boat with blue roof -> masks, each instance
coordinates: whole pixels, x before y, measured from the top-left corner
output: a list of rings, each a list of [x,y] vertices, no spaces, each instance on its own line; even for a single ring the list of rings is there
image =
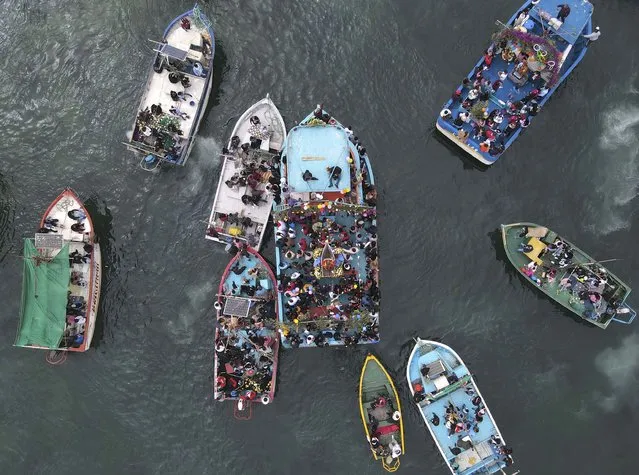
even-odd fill
[[[214,398],[219,401],[230,400],[235,401],[234,412],[237,419],[249,419],[252,414],[252,405],[255,401],[267,406],[273,401],[276,387],[279,341],[279,335],[276,324],[278,302],[276,296],[276,280],[272,269],[259,253],[241,241],[236,241],[232,249],[237,251],[224,271],[214,306],[217,313],[215,337],[215,350],[214,373],[215,379]]]
[[[153,42],[155,55],[151,72],[144,91],[136,118],[126,144],[127,148],[142,156],[140,166],[145,170],[150,171],[162,164],[182,166],[186,164],[207,105],[213,82],[213,61],[215,49],[214,32],[210,21],[197,4],[193,9],[186,12],[171,21],[167,27],[160,42]]]
[[[616,259],[598,261],[549,228],[528,222],[501,225],[503,245],[509,261],[526,280],[558,303],[584,320],[600,328],[606,329],[611,322],[631,324],[636,316],[636,312],[625,302],[631,291],[630,287],[603,265]]]
[[[505,24],[498,23],[502,29],[493,35],[493,41],[481,59],[444,106],[436,123],[437,129],[455,144],[485,165],[491,165],[509,148],[540,111],[553,94],[585,56],[590,40],[584,36],[592,33],[592,4],[585,0],[534,0],[526,2]]]
[[[252,105],[239,118],[233,130],[227,146],[223,150],[223,164],[206,232],[206,239],[226,244],[239,240],[259,251],[263,242],[271,212],[274,194],[279,193],[280,181],[279,155],[286,137],[286,126],[280,113],[268,94],[265,98]]]
[[[455,351],[442,343],[417,338],[416,343],[409,357],[406,373],[409,387],[414,401],[446,464],[452,473],[457,475],[488,474],[502,471],[513,464],[512,449],[507,447],[494,419],[467,366]]]
[[[287,347],[318,347],[334,345],[354,345],[360,343],[375,343],[379,341],[379,305],[380,301],[376,211],[377,196],[373,174],[366,149],[355,136],[351,127],[345,127],[319,106],[288,133],[282,153],[281,164],[282,187],[274,202],[273,217],[275,232],[279,309],[278,315],[282,346]]]

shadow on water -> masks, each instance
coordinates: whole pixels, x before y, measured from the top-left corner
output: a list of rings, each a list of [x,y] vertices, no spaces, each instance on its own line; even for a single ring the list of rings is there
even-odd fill
[[[529,288],[533,285],[531,281],[522,275],[514,266],[510,261],[507,255],[503,245],[501,229],[498,228],[493,231],[490,231],[487,235],[491,241],[493,247],[495,251],[496,260],[503,263],[507,274],[509,278],[509,283],[512,283],[513,277],[517,278],[520,282],[524,283],[524,286]],[[577,315],[552,299],[550,299],[556,308],[564,315],[570,318],[576,322],[585,326],[593,328],[599,328]],[[546,294],[542,293],[539,297],[548,298]]]
[[[16,203],[10,186],[6,177],[0,172],[0,263],[4,260],[12,248],[12,243],[15,233],[15,229],[14,224]]]
[[[222,90],[221,87],[224,77],[228,70],[227,63],[227,57],[224,51],[223,42],[216,38],[215,51],[213,63],[212,92],[205,111],[206,115],[212,107],[219,105]]]
[[[466,153],[459,147],[453,143],[441,133],[433,126],[430,130],[431,137],[437,141],[448,150],[459,158],[462,163],[464,171],[472,169],[481,172],[485,172],[491,168],[491,166],[483,164]]]
[[[97,349],[100,345],[105,333],[106,325],[106,307],[110,284],[118,273],[118,268],[117,264],[119,260],[114,246],[113,227],[113,217],[111,212],[104,201],[92,194],[84,203],[91,217],[94,227],[96,239],[100,246],[102,262],[100,301],[97,314],[94,335],[92,342],[92,347]]]

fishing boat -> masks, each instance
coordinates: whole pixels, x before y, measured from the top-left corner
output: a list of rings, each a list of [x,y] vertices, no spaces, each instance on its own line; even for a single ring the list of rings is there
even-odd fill
[[[217,401],[235,400],[234,413],[237,419],[249,419],[252,414],[252,402],[259,402],[266,405],[273,401],[275,391],[279,344],[279,336],[276,326],[277,304],[274,274],[267,262],[252,248],[240,245],[238,252],[230,261],[223,274],[216,301],[214,305],[217,313],[217,322],[215,336],[215,360],[214,369],[215,383],[214,396]]]
[[[281,166],[282,186],[274,201],[273,216],[275,232],[280,332],[283,347],[320,347],[332,345],[354,345],[360,343],[375,343],[379,341],[379,303],[377,229],[376,222],[376,192],[373,174],[365,147],[357,141],[350,127],[345,127],[319,106],[287,135],[282,153]]]
[[[95,240],[94,226],[86,208],[73,190],[65,189],[46,210],[34,239],[24,239],[24,273],[20,322],[14,346],[49,350],[50,362],[62,362],[66,357],[66,352],[84,352],[89,350],[93,336],[100,294],[101,274],[101,257],[99,244]]]
[[[434,341],[418,339],[409,357],[407,368],[407,380],[413,399],[447,466],[453,474],[487,474],[502,471],[513,463],[512,450],[508,448],[468,368],[456,352],[446,345]]]
[[[404,439],[400,400],[393,382],[386,370],[375,356],[368,354],[361,372],[359,387],[359,399],[360,411],[369,447],[375,460],[380,460],[383,468],[389,472],[394,472],[400,467],[400,457],[404,452]]]
[[[181,166],[185,165],[190,154],[212,89],[213,63],[215,44],[214,33],[211,23],[197,5],[193,9],[177,17],[169,23],[160,42],[153,42],[155,55],[151,72],[144,91],[130,137],[125,144],[128,149],[142,155],[140,166],[146,170],[152,170],[158,167],[161,163]]]
[[[583,35],[592,33],[592,4],[584,0],[562,0],[569,10],[563,10],[556,0],[534,0],[526,2],[505,24],[497,22],[501,30],[493,35],[493,42],[478,63],[444,106],[436,123],[437,129],[455,144],[485,165],[491,165],[510,147],[586,54],[589,41]]]
[[[279,157],[286,135],[286,128],[281,114],[268,95],[244,112],[235,125],[227,146],[223,151],[223,165],[206,233],[206,238],[218,242],[228,244],[238,239],[259,251],[261,247],[270,216],[274,193],[279,190],[280,183],[279,168]]]
[[[597,261],[555,232],[546,227],[526,222],[501,225],[503,243],[507,256],[514,267],[532,284],[551,298],[586,321],[604,329],[613,321],[626,324],[632,323],[637,313],[625,303],[632,289],[601,264],[615,260]]]

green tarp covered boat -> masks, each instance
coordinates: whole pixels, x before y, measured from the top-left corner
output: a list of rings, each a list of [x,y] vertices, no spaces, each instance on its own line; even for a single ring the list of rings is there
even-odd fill
[[[46,360],[53,364],[64,362],[66,351],[83,352],[89,349],[94,332],[100,294],[101,272],[101,258],[99,245],[95,240],[94,227],[88,212],[74,191],[66,188],[45,211],[34,239],[24,239],[24,270],[21,315],[14,346],[52,350]]]
[[[637,313],[624,302],[632,289],[601,264],[611,261],[597,261],[565,239],[550,229],[533,223],[522,222],[501,226],[504,247],[511,264],[530,282],[550,297],[585,320],[604,329],[613,321],[630,325]]]

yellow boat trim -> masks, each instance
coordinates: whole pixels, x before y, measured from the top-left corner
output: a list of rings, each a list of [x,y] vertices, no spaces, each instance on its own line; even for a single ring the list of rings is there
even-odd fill
[[[364,414],[364,410],[362,402],[363,378],[368,364],[373,361],[379,366],[390,384],[397,404],[397,409],[402,415],[399,420],[401,444],[402,456],[405,452],[403,424],[403,416],[401,408],[401,402],[392,379],[384,367],[374,355],[368,353],[361,372],[359,386],[359,396],[358,401],[360,408],[360,413],[364,427],[366,436],[369,442],[371,437],[368,426],[367,419]],[[382,465],[384,469],[390,472],[396,471],[399,468],[400,462],[398,457],[395,465],[389,466],[383,458],[382,461]],[[375,460],[380,459],[372,448],[371,448],[369,443],[369,447],[373,455]]]

